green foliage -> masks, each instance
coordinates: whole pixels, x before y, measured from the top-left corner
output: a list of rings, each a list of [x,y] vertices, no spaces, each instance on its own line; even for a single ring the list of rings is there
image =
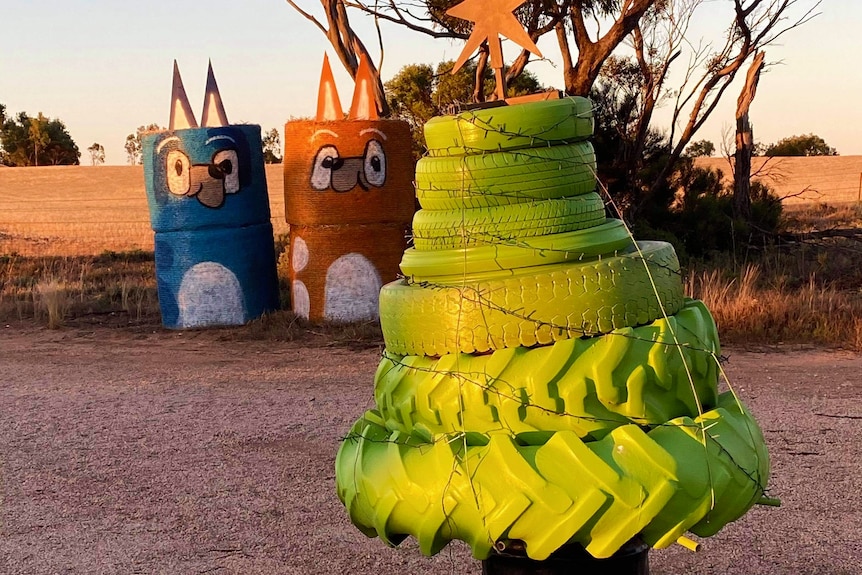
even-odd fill
[[[30,117],[24,111],[11,118],[5,116],[5,106],[1,115],[3,120],[0,126],[0,145],[3,149],[0,153],[0,163],[11,166],[68,165],[78,165],[81,153],[61,120],[48,118],[40,112],[36,117]]]
[[[814,134],[806,134],[784,138],[766,148],[764,155],[769,156],[837,156],[839,152],[834,148],[829,146],[821,137]]]
[[[280,135],[275,127],[263,134],[262,142],[264,161],[267,164],[278,164],[282,163]]]
[[[634,227],[642,236],[670,241],[676,246],[681,259],[710,257],[720,252],[740,253],[754,245],[760,246],[770,242],[779,229],[782,211],[780,199],[765,185],[758,181],[751,182],[752,207],[750,220],[746,221],[733,217],[732,187],[722,185],[723,173],[719,170],[694,167],[692,159],[681,160],[673,183],[679,191],[675,203],[665,212],[658,210],[650,214],[652,218],[643,220]],[[656,230],[662,230],[657,236]]]
[[[451,74],[454,62],[446,61],[437,65],[436,70],[429,64],[413,64],[405,66],[391,79],[385,85],[387,97],[391,112],[391,117],[403,120],[410,124],[414,139],[413,146],[414,157],[421,157],[425,150],[424,137],[422,131],[424,124],[432,117],[448,113],[453,104],[474,102],[474,92],[476,69],[475,63],[469,63],[455,74]],[[534,75],[525,71],[508,85],[508,97],[517,96],[543,91],[543,88]],[[486,98],[494,92],[493,69],[488,68],[483,78],[482,90]]]
[[[691,143],[685,150],[685,156],[693,158],[696,157],[712,157],[715,152],[715,146],[710,140],[700,140]]]
[[[606,61],[598,80],[589,94],[594,103],[595,129],[593,140],[598,163],[599,178],[624,215],[633,219],[648,217],[647,212],[654,211],[665,212],[673,200],[674,189],[670,181],[660,182],[658,186],[653,185],[669,157],[670,143],[664,133],[655,129],[647,129],[643,135],[638,132],[644,78],[637,63],[632,59],[612,56]]]
[[[142,145],[141,140],[143,135],[149,132],[164,130],[156,124],[150,124],[145,126],[139,126],[134,134],[128,134],[125,141],[124,148],[127,154],[127,160],[130,165],[136,165],[142,163]]]

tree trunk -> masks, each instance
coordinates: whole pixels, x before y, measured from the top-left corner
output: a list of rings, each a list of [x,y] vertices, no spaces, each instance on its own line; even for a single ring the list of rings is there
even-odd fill
[[[604,62],[635,28],[649,8],[654,4],[656,0],[628,0],[622,3],[620,14],[604,35],[593,41],[590,37],[585,20],[583,1],[573,0],[569,7],[569,17],[576,47],[578,51],[577,61],[574,66],[564,66],[565,86],[568,95],[588,96]],[[568,49],[568,42],[561,40],[558,28],[558,42],[564,57]]]
[[[738,98],[736,116],[736,149],[734,157],[734,174],[733,207],[734,217],[748,221],[751,217],[751,194],[750,190],[751,174],[751,160],[754,146],[753,131],[749,118],[749,112],[750,106],[756,94],[757,87],[764,64],[765,53],[761,51],[756,54],[747,74],[746,81]]]
[[[737,118],[736,127],[736,148],[734,156],[734,187],[732,200],[734,217],[747,221],[751,218],[751,202],[750,187],[751,159],[753,148],[753,134],[747,111],[741,118]]]

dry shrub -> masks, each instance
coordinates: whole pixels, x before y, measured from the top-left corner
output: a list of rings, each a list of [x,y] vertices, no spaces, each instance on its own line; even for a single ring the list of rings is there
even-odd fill
[[[828,286],[819,285],[814,276],[799,287],[791,288],[780,277],[770,282],[761,279],[761,267],[749,263],[736,277],[716,269],[689,272],[686,283],[687,293],[691,296],[703,300],[715,317],[723,340],[736,343],[757,344],[802,343],[818,343],[858,350],[862,350],[862,294],[838,290]]]
[[[783,224],[788,231],[801,232],[807,232],[837,228],[855,228],[862,227],[862,202],[837,204],[815,203],[792,206],[784,210]]]
[[[65,284],[55,278],[46,278],[36,284],[33,292],[34,296],[34,309],[36,318],[46,317],[48,329],[57,329],[63,325],[72,301]]]

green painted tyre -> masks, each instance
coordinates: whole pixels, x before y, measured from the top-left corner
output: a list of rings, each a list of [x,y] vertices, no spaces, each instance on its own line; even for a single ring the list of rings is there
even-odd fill
[[[383,287],[380,294],[380,320],[387,349],[394,354],[434,356],[458,352],[469,353],[521,346],[547,345],[558,340],[603,334],[621,328],[647,324],[664,315],[672,315],[682,308],[684,298],[677,257],[672,246],[664,242],[639,242],[640,252],[633,252],[586,262],[575,262],[515,270],[503,277],[450,284],[392,282]]]
[[[455,157],[423,157],[416,165],[416,194],[422,208],[436,210],[475,208],[521,203],[535,200],[569,197],[592,192],[596,189],[596,159],[591,142],[586,141],[573,144]]]
[[[568,97],[557,100],[551,100],[465,111],[453,116],[432,117],[424,126],[425,142],[431,156],[452,156],[547,146],[586,140],[593,134],[594,123],[593,114],[593,103],[588,99],[580,97]]]
[[[449,354],[441,357],[403,356],[386,351],[375,376],[374,400],[388,430],[419,434],[431,441],[436,435],[463,432],[518,434],[570,430],[582,439],[601,439],[615,428],[625,424],[656,425],[676,417],[691,416],[716,407],[717,397],[719,339],[712,316],[701,301],[688,300],[685,307],[674,315],[640,327],[618,329],[600,337],[559,341],[552,345],[533,348],[513,347],[483,355]]]
[[[476,245],[483,245],[579,230],[596,226],[605,223],[605,212],[604,203],[598,194],[592,193],[574,198],[541,201],[493,207],[455,210],[419,210],[414,216],[412,228],[414,247],[418,250],[435,250],[458,249]]]
[[[499,241],[491,245],[428,251],[409,248],[403,254],[400,267],[405,276],[414,281],[425,281],[445,283],[477,280],[486,276],[497,277],[501,274],[512,274],[514,270],[526,267],[574,262],[632,249],[634,245],[628,230],[620,219],[606,219],[605,223],[582,230],[515,240]]]
[[[572,430],[520,435],[467,433],[445,436],[430,444],[421,437],[387,429],[378,412],[370,410],[355,425],[340,447],[336,460],[336,489],[354,524],[370,537],[376,535],[391,545],[413,535],[424,554],[435,554],[454,538],[467,542],[476,558],[486,558],[497,541],[510,539],[523,540],[529,557],[542,561],[566,542],[579,542],[596,558],[608,558],[637,534],[654,548],[666,548],[689,530],[701,536],[710,536],[751,508],[761,498],[769,476],[769,459],[762,433],[752,417],[731,394],[722,394],[717,408],[695,418],[681,417],[663,423],[647,431],[634,424],[618,427],[602,439],[585,443]]]

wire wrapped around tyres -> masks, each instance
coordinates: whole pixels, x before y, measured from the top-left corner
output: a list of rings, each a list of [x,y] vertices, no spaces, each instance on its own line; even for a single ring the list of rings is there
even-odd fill
[[[587,201],[595,185],[592,150],[587,140],[592,130],[591,102],[580,97],[558,101],[487,109],[432,120],[425,127],[430,154],[417,167],[417,193],[423,209],[414,221],[415,247],[405,251],[400,267],[407,279],[386,285],[381,292],[381,321],[386,348],[375,377],[375,409],[365,412],[341,444],[336,460],[337,492],[357,528],[392,545],[412,535],[426,555],[437,553],[452,539],[464,540],[480,560],[500,541],[521,540],[530,558],[541,561],[566,543],[581,543],[594,558],[608,558],[637,535],[654,548],[667,547],[688,531],[708,537],[743,514],[764,495],[770,462],[760,428],[732,394],[718,395],[720,345],[714,320],[702,302],[685,299],[676,254],[671,244],[634,240],[621,220],[594,218],[581,229],[564,231],[577,217],[565,197]]]
[[[564,339],[608,333],[617,328],[646,324],[666,314],[674,314],[682,307],[684,299],[677,258],[673,246],[664,242],[639,242],[639,248],[601,258],[495,272],[465,282],[453,275],[449,281],[393,282],[383,287],[380,294],[380,318],[387,349],[396,353],[436,355],[458,351],[469,353],[518,346],[546,345]]]
[[[424,554],[435,554],[453,538],[466,541],[477,558],[485,559],[498,539],[522,539],[531,558],[541,561],[566,542],[579,542],[596,558],[608,557],[637,534],[654,548],[665,548],[689,530],[707,537],[746,512],[762,495],[768,480],[769,460],[762,434],[753,418],[732,394],[717,395],[719,341],[713,319],[702,302],[690,299],[679,313],[636,328],[624,328],[597,338],[565,340],[544,348],[507,348],[488,355],[451,354],[438,358],[384,354],[375,379],[376,409],[368,412],[356,423],[341,446],[336,461],[337,490],[354,523],[366,534],[395,545],[407,535],[416,537]]]
[[[716,407],[718,368],[715,358],[720,352],[717,330],[711,314],[700,300],[689,300],[679,313],[644,326],[620,328],[602,337],[567,339],[548,346],[503,348],[487,355],[447,354],[440,357],[404,356],[385,351],[375,375],[374,401],[387,429],[430,437],[467,430],[487,434],[571,430],[584,440],[600,439],[615,428],[628,423],[649,426]]]

